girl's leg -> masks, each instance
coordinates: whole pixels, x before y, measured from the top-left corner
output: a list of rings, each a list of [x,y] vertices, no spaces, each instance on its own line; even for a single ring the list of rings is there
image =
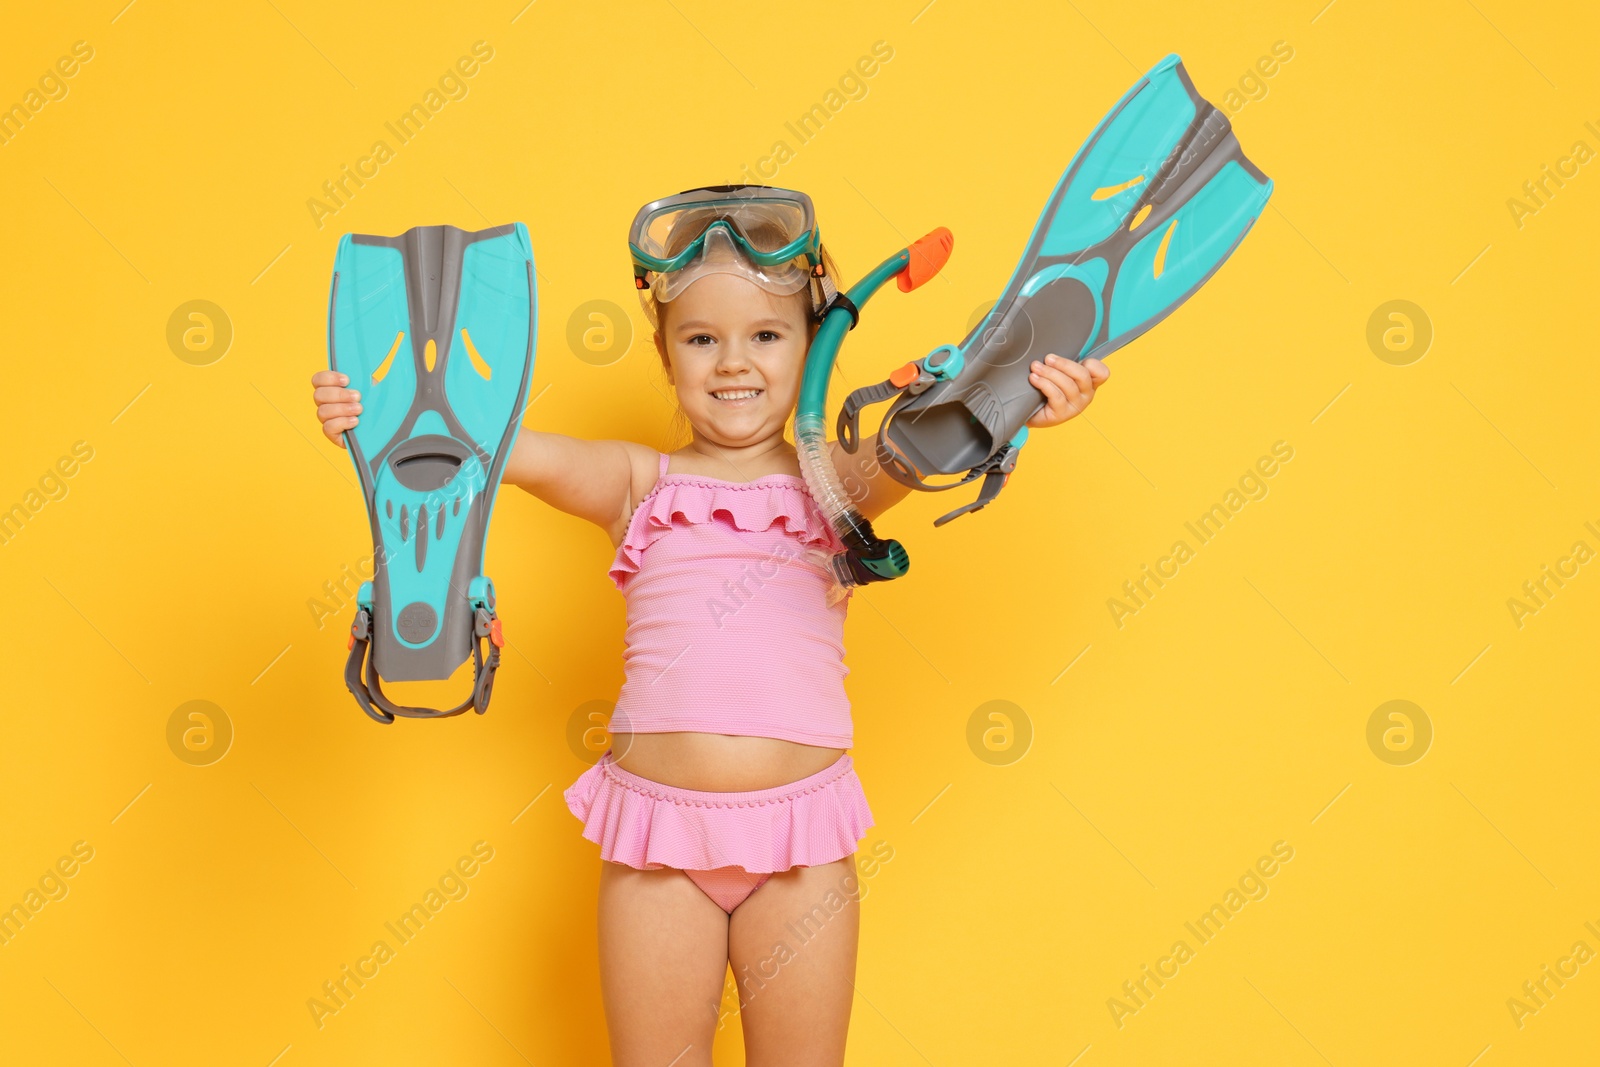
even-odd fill
[[[748,1067],[842,1067],[853,994],[859,930],[859,908],[857,879],[853,856],[832,863],[775,874],[734,911],[729,928],[729,958],[739,990]]]
[[[667,868],[645,871],[602,860],[598,916],[600,980],[614,1067],[711,1067],[711,1041],[718,1022],[727,964],[728,916],[679,870]]]

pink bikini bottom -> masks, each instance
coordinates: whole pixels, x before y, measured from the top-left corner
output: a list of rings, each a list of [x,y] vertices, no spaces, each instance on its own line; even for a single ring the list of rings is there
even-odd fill
[[[797,781],[766,789],[743,792],[700,791],[664,785],[615,766],[610,749],[564,793],[570,811],[584,823],[583,837],[600,845],[602,859],[644,870],[668,867],[682,870],[714,901],[729,914],[774,873],[833,862],[853,854],[868,829],[876,825],[848,753],[827,768]]]

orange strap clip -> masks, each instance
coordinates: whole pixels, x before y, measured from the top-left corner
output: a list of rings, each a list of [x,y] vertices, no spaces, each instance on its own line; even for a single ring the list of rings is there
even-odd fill
[[[918,378],[920,372],[917,362],[912,361],[894,370],[889,377],[889,381],[897,388],[902,389]]]

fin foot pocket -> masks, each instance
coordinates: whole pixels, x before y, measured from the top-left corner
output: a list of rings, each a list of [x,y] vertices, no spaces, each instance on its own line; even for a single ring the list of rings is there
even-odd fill
[[[1024,423],[1044,404],[1044,397],[1026,378],[1026,367],[1051,352],[1074,360],[1089,342],[1098,319],[1093,292],[1077,276],[1059,275],[1053,278],[1043,272],[1031,283],[1040,285],[1031,295],[1019,299],[992,325],[981,324],[967,345],[962,372],[915,397],[901,396],[887,413],[880,435],[888,438],[922,475],[907,483],[914,488],[928,488],[923,477],[969,470],[994,454]],[[889,466],[889,474],[904,482],[902,468]]]
[[[451,438],[430,435],[411,439],[391,453],[389,465],[397,481],[406,488],[418,492],[431,492],[442,488],[455,478],[462,465],[473,454],[466,446]]]

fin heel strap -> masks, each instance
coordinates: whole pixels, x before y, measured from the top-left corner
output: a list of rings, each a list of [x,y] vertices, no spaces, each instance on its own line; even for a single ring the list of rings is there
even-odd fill
[[[836,424],[837,437],[847,453],[854,454],[859,446],[859,420],[863,409],[898,395],[904,389],[891,378],[871,386],[859,388],[849,394],[842,405]]]
[[[346,685],[365,713],[378,722],[391,725],[397,716],[427,719],[451,717],[472,709],[481,715],[487,710],[495,676],[501,661],[500,645],[491,637],[475,636],[473,643],[474,673],[473,687],[466,699],[454,708],[444,710],[407,706],[394,703],[382,692],[380,679],[375,662],[369,655],[371,640],[371,618],[365,609],[360,609],[352,626],[350,648],[345,670]],[[497,617],[487,609],[477,609],[488,618],[486,623],[481,618],[475,630],[490,634]],[[487,640],[489,652],[486,658],[482,650]]]
[[[855,390],[848,395],[841,409],[836,425],[837,435],[847,452],[854,454],[859,444],[859,415],[864,408],[907,392],[915,396],[933,384],[944,373],[943,366],[938,370],[929,370],[926,364],[931,355],[923,360],[915,360],[901,366],[882,382]]]
[[[972,469],[960,480],[943,485],[932,485],[902,469],[899,458],[881,438],[878,447],[879,465],[896,480],[911,488],[929,492],[945,491],[962,487],[981,477],[985,479],[975,500],[936,519],[934,525],[938,527],[963,514],[980,509],[994,500],[1015,469],[1021,446],[1007,444],[987,460]]]
[[[934,526],[938,527],[963,514],[981,509],[996,498],[1014,470],[1020,449],[1008,444],[996,456],[997,462],[992,461],[981,468],[984,478],[978,497],[973,501],[944,515],[934,521]]]

